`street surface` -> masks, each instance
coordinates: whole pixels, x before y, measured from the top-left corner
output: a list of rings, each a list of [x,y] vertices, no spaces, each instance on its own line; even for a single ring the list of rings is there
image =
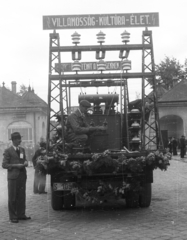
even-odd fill
[[[81,204],[75,210],[56,211],[52,210],[50,199],[50,176],[47,177],[47,189],[48,194],[36,195],[32,192],[33,185],[34,171],[32,167],[27,168],[28,177],[27,182],[27,216],[31,216],[32,220],[26,221],[21,221],[18,223],[9,223],[7,204],[7,178],[6,170],[0,168],[0,240],[91,240],[116,240],[120,239],[131,240],[150,240],[154,239],[165,240],[170,239],[183,240],[187,240],[187,158],[182,162],[178,156],[170,161],[171,164],[166,172],[159,170],[154,170],[154,182],[152,185],[152,199],[151,206],[147,208],[126,209],[125,205],[125,201],[119,201],[116,203],[109,203],[105,205],[100,205],[94,206]]]

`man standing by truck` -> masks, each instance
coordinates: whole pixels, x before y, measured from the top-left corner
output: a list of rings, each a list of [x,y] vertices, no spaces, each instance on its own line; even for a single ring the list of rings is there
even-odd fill
[[[28,162],[26,159],[25,151],[24,148],[20,147],[21,140],[21,136],[19,132],[15,132],[11,134],[12,146],[11,146],[5,150],[4,155],[2,166],[3,168],[7,169],[8,187],[8,203],[9,217],[11,222],[14,223],[18,223],[20,219],[21,220],[28,220],[32,218],[26,216],[25,214],[26,208],[26,178],[27,180],[26,167],[28,166]]]
[[[67,142],[74,142],[82,145],[86,145],[87,144],[89,139],[89,135],[97,131],[105,131],[106,129],[106,127],[102,126],[91,126],[86,122],[85,115],[86,115],[89,108],[91,108],[91,103],[86,100],[81,100],[79,106],[79,107],[76,111],[69,115],[67,119],[67,123],[66,128],[67,126],[66,134]]]
[[[38,160],[44,155],[46,154],[46,142],[42,141],[40,143],[40,148],[37,150],[36,151],[32,159],[33,165],[35,170],[34,179],[34,180],[33,190],[34,194],[40,193],[38,194],[46,194],[47,192],[45,191],[46,183],[46,169],[45,169],[40,165]]]

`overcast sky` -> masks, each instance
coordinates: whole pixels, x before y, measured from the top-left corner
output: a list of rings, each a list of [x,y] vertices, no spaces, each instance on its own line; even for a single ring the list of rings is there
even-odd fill
[[[125,0],[61,0],[6,0],[1,3],[0,14],[0,20],[1,36],[0,41],[1,45],[0,58],[1,74],[0,87],[4,81],[6,87],[11,87],[11,81],[16,81],[18,90],[21,83],[27,86],[30,84],[41,98],[47,101],[48,83],[49,35],[53,30],[43,30],[42,16],[47,15],[96,14],[123,13],[159,12],[159,18],[160,26],[149,28],[153,33],[153,37],[155,61],[158,64],[165,56],[174,57],[179,60],[182,65],[187,55],[187,27],[186,0],[173,1],[169,0],[133,0],[129,1]],[[118,28],[116,29],[101,29],[106,34],[106,44],[117,44],[121,43],[121,38],[120,34],[125,30],[131,33],[131,43],[136,44],[141,43],[141,39],[143,28]],[[59,30],[61,45],[72,45],[71,36],[76,30],[81,35],[81,44],[97,44],[96,35],[100,29],[75,30]],[[132,72],[137,64],[136,58],[140,58],[138,54],[132,57]],[[133,88],[130,93],[133,97],[140,90]],[[95,60],[86,58],[84,61]],[[64,61],[70,60],[65,58]]]

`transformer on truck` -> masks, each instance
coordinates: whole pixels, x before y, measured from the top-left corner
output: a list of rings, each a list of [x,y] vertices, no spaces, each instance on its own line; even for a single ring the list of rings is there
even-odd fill
[[[126,30],[121,34],[122,38],[122,44],[110,45],[104,44],[105,34],[100,31],[97,35],[98,44],[81,46],[80,43],[80,35],[76,31],[72,36],[74,46],[60,46],[60,39],[59,35],[55,30],[50,35],[49,62],[48,100],[49,108],[48,118],[47,145],[48,153],[51,157],[48,167],[48,172],[51,176],[51,202],[54,210],[72,208],[76,206],[76,195],[81,195],[84,200],[88,200],[93,202],[99,199],[105,199],[107,194],[112,194],[124,198],[128,207],[148,207],[151,202],[151,185],[153,181],[153,171],[156,165],[154,164],[161,164],[159,167],[164,170],[168,164],[167,159],[168,155],[161,154],[157,151],[163,150],[159,124],[156,90],[152,33],[146,28],[142,35],[142,44],[129,44],[130,35]],[[107,126],[107,130],[98,132],[91,135],[89,145],[68,142],[66,138],[66,120],[72,109],[72,89],[75,88],[83,89],[88,88],[99,89],[110,88],[119,89],[119,93],[114,92],[106,94],[95,93],[89,94],[81,93],[76,100],[77,104],[82,100],[86,100],[90,102],[92,106],[92,110],[86,117],[87,122],[92,126],[99,126],[103,125]],[[141,97],[139,109],[129,102],[128,81],[133,78],[141,79]],[[131,51],[142,51],[142,72],[131,72],[131,62],[129,58]],[[81,62],[82,58],[83,52],[95,52],[96,62]],[[109,62],[105,61],[106,53],[110,51],[119,52],[119,57],[118,61]],[[72,63],[61,63],[61,55],[68,52],[72,54]],[[152,88],[152,93],[147,95],[147,89]],[[165,163],[163,159],[165,156]]]

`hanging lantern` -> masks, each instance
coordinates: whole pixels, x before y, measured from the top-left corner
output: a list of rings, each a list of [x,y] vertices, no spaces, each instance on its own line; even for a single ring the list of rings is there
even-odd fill
[[[123,70],[131,70],[131,61],[127,59],[124,59],[122,63],[122,66]]]
[[[81,69],[81,63],[78,61],[74,61],[74,63],[72,65],[72,70],[77,72],[78,71],[82,70]]]
[[[72,43],[76,45],[80,43],[80,37],[81,35],[76,32],[75,33],[71,35],[72,39]]]
[[[99,43],[101,44],[105,42],[105,37],[106,33],[105,35],[101,30],[98,34],[96,34],[98,40],[98,44]]]
[[[102,60],[101,60],[97,63],[97,67],[98,71],[105,71],[106,69],[106,63]]]
[[[122,42],[126,44],[126,43],[130,41],[130,32],[129,34],[126,30],[121,34]]]

